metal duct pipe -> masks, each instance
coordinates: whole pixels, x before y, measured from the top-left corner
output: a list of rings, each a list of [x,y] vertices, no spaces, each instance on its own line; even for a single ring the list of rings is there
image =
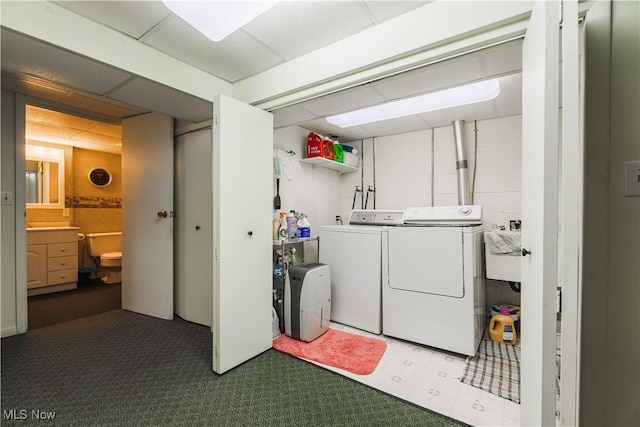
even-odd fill
[[[468,165],[464,148],[464,120],[457,120],[453,122],[454,137],[456,148],[456,165],[458,181],[458,205],[471,205],[468,178]]]

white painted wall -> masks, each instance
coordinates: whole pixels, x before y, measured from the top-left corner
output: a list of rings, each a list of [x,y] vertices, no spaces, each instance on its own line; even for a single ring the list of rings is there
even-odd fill
[[[361,173],[345,174],[341,180],[341,210],[346,216],[352,206],[354,185],[363,185],[365,190],[375,182],[376,193],[376,209],[405,209],[412,206],[431,206],[431,182],[432,178],[431,157],[432,129],[421,131],[344,143],[359,147],[363,155]],[[477,163],[474,203],[483,205],[483,222],[487,230],[492,223],[509,227],[509,220],[520,218],[521,154],[521,115],[506,118],[477,121],[478,137],[477,160],[474,154],[474,122],[465,122],[465,143],[469,168],[469,183],[471,188],[473,169]],[[455,147],[452,126],[434,128],[434,161],[433,175],[434,183],[434,206],[457,205],[457,176],[455,166]],[[370,199],[368,208],[373,207]]]
[[[17,332],[16,305],[16,287],[9,284],[15,284],[16,276],[15,265],[16,261],[15,252],[16,245],[15,234],[15,226],[16,214],[15,205],[4,205],[0,206],[0,227],[1,237],[0,241],[1,267],[0,283],[8,285],[1,286],[1,336],[13,335]],[[15,122],[14,93],[3,90],[1,98],[2,104],[1,137],[0,154],[1,190],[12,193],[15,199],[15,157],[16,153],[15,138]]]
[[[278,145],[295,152],[292,161],[299,166],[290,180],[283,172],[280,179],[280,193],[282,205],[280,211],[293,211],[306,213],[311,224],[311,235],[317,235],[319,225],[334,224],[335,216],[340,214],[340,203],[341,179],[338,172],[317,166],[300,163],[299,160],[306,157],[306,141],[309,131],[297,126],[293,126],[274,130],[274,146]],[[284,161],[287,155],[285,151],[277,150],[278,155]],[[275,197],[275,180],[274,178],[273,194]],[[278,213],[274,209],[274,216]]]

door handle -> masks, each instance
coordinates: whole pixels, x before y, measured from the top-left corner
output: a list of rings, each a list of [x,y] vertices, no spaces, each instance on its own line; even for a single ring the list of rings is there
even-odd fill
[[[164,210],[157,212],[157,216],[160,218],[167,218],[168,214],[169,213],[165,210]]]
[[[253,234],[253,231],[248,231],[247,235],[248,234],[250,236],[254,235]]]
[[[528,250],[524,248],[523,248],[521,252],[523,257],[528,255],[532,253]]]

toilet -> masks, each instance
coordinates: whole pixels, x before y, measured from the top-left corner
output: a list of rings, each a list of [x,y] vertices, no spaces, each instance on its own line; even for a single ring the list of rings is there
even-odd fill
[[[99,266],[106,270],[106,275],[102,277],[102,281],[108,284],[114,284],[121,283],[122,249],[122,232],[107,232],[105,233],[92,233],[86,234],[87,249],[90,256],[94,259],[99,259]]]

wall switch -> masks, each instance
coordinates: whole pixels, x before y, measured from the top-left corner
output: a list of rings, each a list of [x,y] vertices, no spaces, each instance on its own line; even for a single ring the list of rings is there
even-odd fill
[[[0,200],[2,205],[13,205],[13,193],[11,192],[7,192],[4,191],[0,192]]]
[[[640,161],[633,161],[631,162],[625,162],[625,196],[640,196]]]
[[[70,213],[68,208],[63,208],[62,212],[62,216],[65,217],[69,217]]]

